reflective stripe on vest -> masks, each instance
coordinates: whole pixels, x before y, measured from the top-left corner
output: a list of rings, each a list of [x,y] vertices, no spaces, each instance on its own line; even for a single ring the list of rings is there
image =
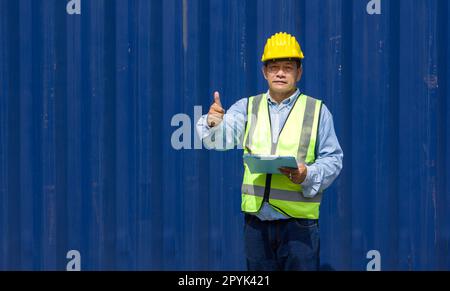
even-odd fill
[[[296,192],[277,189],[271,189],[270,193],[270,197],[274,199],[289,201],[300,202],[321,202],[322,194],[323,193],[319,193],[312,198],[306,198],[300,193]],[[262,197],[264,197],[265,187],[258,186],[254,185],[242,185],[242,193],[248,193],[246,194],[253,193],[251,195]]]
[[[261,154],[270,154],[296,156],[298,162],[309,164],[313,163],[315,159],[315,146],[317,137],[318,123],[322,102],[318,100],[302,94],[297,98],[291,110],[279,135],[278,141],[274,142],[272,138],[270,119],[267,97],[266,94],[248,98],[248,115],[246,129],[243,142],[244,146],[244,153]],[[258,212],[265,198],[275,208],[291,217],[317,219],[319,215],[319,209],[322,192],[312,198],[307,198],[303,196],[301,185],[295,184],[282,174],[252,174],[244,163],[244,176],[242,188],[242,212]]]

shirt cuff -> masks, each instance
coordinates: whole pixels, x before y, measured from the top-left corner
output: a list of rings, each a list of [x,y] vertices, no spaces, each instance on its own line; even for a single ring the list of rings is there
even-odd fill
[[[319,174],[315,166],[313,165],[309,165],[311,166],[304,165],[307,169],[307,175],[304,181],[301,183],[304,197],[311,198],[315,196],[317,194],[320,187],[320,181]]]
[[[200,123],[202,128],[201,133],[202,131],[201,138],[203,139],[209,136],[210,136],[220,129],[223,125],[223,120],[217,125],[213,127],[211,127],[208,125],[207,118],[207,114],[201,117]]]

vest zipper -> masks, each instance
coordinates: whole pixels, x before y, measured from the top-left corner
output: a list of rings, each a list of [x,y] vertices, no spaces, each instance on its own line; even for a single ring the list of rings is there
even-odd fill
[[[271,182],[272,174],[267,174],[266,177],[264,194],[263,203],[261,203],[261,208],[264,203],[269,201],[270,192],[271,186]],[[271,151],[273,151],[273,138],[272,127],[270,111],[269,104],[267,104],[267,111],[269,119],[270,133],[271,153],[271,154],[275,154]],[[268,102],[268,100],[262,100],[262,102]]]
[[[263,202],[268,202],[269,200],[271,186],[271,182],[272,174],[267,174],[266,177],[265,187],[264,194]]]

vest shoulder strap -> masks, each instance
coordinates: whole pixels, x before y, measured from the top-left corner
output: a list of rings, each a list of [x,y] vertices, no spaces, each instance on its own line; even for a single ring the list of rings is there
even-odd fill
[[[245,129],[246,137],[244,138],[245,142],[244,146],[248,148],[249,148],[251,143],[251,139],[255,130],[259,106],[264,96],[264,94],[261,94],[247,98],[247,119],[245,125]],[[250,122],[250,128],[248,128],[249,124]]]

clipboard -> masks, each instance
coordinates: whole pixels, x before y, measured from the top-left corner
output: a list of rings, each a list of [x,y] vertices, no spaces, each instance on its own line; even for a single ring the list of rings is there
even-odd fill
[[[248,167],[252,174],[256,173],[277,174],[281,174],[279,168],[283,167],[294,168],[298,168],[298,166],[296,158],[292,156],[286,156],[266,155],[244,154],[243,157],[244,162]]]

